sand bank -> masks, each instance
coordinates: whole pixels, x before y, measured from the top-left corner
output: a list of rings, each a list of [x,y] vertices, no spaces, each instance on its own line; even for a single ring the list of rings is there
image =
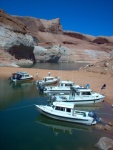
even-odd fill
[[[96,73],[91,72],[87,72],[83,70],[78,71],[74,70],[70,71],[48,70],[43,69],[29,68],[21,68],[5,67],[0,67],[0,78],[6,78],[8,79],[11,75],[11,74],[16,72],[19,71],[26,71],[34,77],[34,81],[42,79],[42,77],[47,76],[49,71],[50,72],[52,77],[53,76],[59,77],[63,80],[71,80],[75,82],[77,84],[84,86],[88,83],[93,91],[103,94],[106,96],[105,101],[110,104],[113,104],[113,77],[108,74],[107,75]],[[103,84],[106,84],[106,88],[103,90],[101,90],[101,88]],[[38,72],[38,79],[36,76],[36,72]]]

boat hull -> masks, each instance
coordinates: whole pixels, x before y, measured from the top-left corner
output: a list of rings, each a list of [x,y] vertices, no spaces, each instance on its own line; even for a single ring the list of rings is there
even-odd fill
[[[54,89],[44,90],[44,93],[47,94],[49,93],[54,94],[62,93],[69,94],[70,92],[70,88],[62,89],[59,87],[58,89]]]
[[[93,121],[93,118],[90,120],[86,118],[80,118],[74,117],[64,116],[53,113],[50,113],[53,111],[48,112],[50,111],[43,110],[43,108],[41,108],[41,106],[36,105],[37,110],[42,114],[50,118],[59,120],[69,122],[82,124],[89,125],[96,124],[96,121]]]
[[[105,96],[102,95],[98,97],[95,96],[94,98],[94,96],[90,97],[81,97],[79,96],[71,97],[68,95],[55,95],[57,96],[50,95],[49,99],[50,97],[50,100],[54,100],[58,102],[72,102],[78,105],[84,104],[82,105],[91,104],[100,103],[104,101]]]
[[[13,78],[9,79],[13,82],[16,82],[27,81],[33,80],[33,77],[29,77],[31,78],[27,78],[17,79],[11,79]]]
[[[55,79],[51,81],[50,80],[46,81],[43,80],[39,81],[37,79],[36,83],[38,87],[39,86],[43,85],[43,86],[55,84],[58,82],[58,79]]]
[[[87,104],[91,104],[100,103],[104,101],[104,98],[100,99],[96,99],[86,100],[62,100],[62,102],[73,102],[78,105],[83,104],[83,105]],[[60,100],[55,100],[58,101]]]

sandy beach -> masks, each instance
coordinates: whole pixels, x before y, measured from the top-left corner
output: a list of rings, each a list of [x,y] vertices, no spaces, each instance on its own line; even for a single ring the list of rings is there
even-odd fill
[[[11,75],[11,74],[16,72],[19,71],[25,71],[32,75],[33,75],[34,79],[33,79],[34,81],[42,79],[43,77],[48,75],[48,72],[52,73],[51,74],[51,76],[59,77],[63,80],[70,80],[75,82],[76,84],[84,86],[87,84],[90,84],[90,88],[94,91],[105,95],[105,102],[106,102],[111,105],[112,103],[113,105],[113,76],[112,76],[108,74],[107,75],[103,74],[90,72],[87,72],[84,70],[75,71],[77,70],[68,71],[50,70],[41,69],[31,68],[23,68],[5,67],[0,67],[0,78],[4,78],[8,79]],[[102,90],[101,89],[101,88],[103,84],[106,84],[106,88]],[[36,76],[36,71],[38,74],[38,79]]]

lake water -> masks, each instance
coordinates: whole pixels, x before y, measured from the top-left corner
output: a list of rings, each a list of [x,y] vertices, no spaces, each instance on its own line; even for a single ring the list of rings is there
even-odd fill
[[[90,63],[84,63],[80,62],[74,63],[70,63],[64,62],[66,63],[37,63],[32,66],[32,68],[46,69],[59,70],[77,70],[81,67],[84,67]]]
[[[47,97],[38,91],[34,82],[29,82],[16,85],[11,84],[10,85],[8,80],[4,79],[0,79],[0,149],[3,150],[95,150],[94,146],[102,136],[106,136],[108,137],[113,136],[108,132],[95,130],[94,127],[70,123],[63,122],[54,120],[43,116],[37,111],[34,104],[46,104],[47,102]],[[108,120],[112,118],[113,116],[111,115],[113,111],[110,106],[104,103],[101,106],[94,110],[95,111],[97,112],[98,116],[102,117],[104,120]],[[92,108],[91,109],[95,109],[95,106]]]

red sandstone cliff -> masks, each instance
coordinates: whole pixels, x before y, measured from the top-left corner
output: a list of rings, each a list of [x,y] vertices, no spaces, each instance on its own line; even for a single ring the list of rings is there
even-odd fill
[[[107,59],[109,59],[111,56],[113,48],[113,36],[111,37],[107,37],[103,36],[95,37],[90,35],[86,35],[84,34],[71,31],[64,31],[62,26],[60,23],[60,19],[58,18],[51,20],[47,20],[30,17],[26,17],[12,16],[8,14],[2,10],[0,10],[0,41],[0,46],[1,54],[0,61],[9,59],[7,60],[24,59],[31,59],[34,61],[49,61],[53,60],[54,57],[57,56],[57,61],[70,62],[82,61],[95,62]],[[10,57],[7,56],[8,52]]]

